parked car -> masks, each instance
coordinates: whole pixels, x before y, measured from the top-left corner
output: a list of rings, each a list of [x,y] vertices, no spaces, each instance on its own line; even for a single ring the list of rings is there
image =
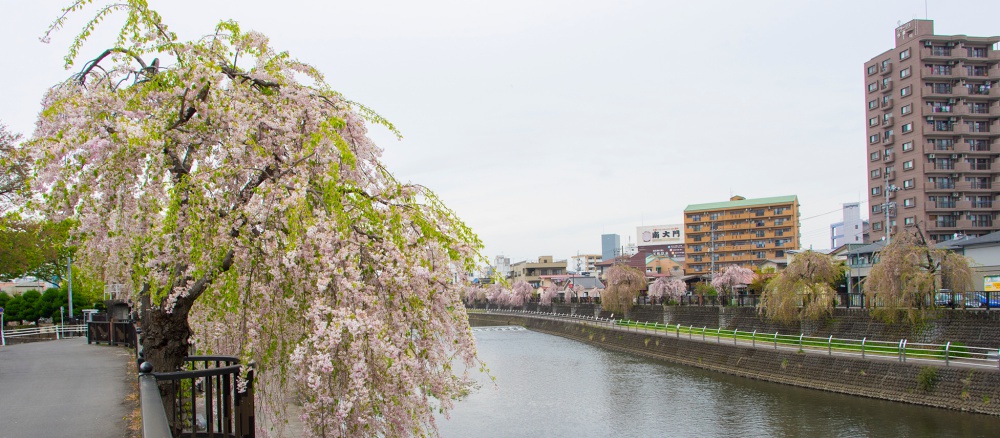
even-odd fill
[[[988,302],[989,308],[1000,308],[1000,297],[996,294],[990,294],[988,299],[986,294],[978,293],[975,296],[974,307],[986,307]]]

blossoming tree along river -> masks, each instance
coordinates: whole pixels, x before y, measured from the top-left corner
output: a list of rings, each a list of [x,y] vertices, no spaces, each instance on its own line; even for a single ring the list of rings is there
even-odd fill
[[[471,271],[481,246],[477,237],[426,187],[398,182],[380,163],[380,150],[366,135],[366,120],[395,129],[379,116],[335,92],[316,69],[272,48],[262,34],[244,31],[234,22],[221,22],[210,36],[182,42],[142,0],[103,6],[70,47],[67,67],[78,57],[81,44],[99,22],[117,10],[128,16],[115,47],[83,65],[81,72],[47,92],[35,135],[30,141],[38,165],[31,184],[42,201],[32,206],[51,218],[76,217],[80,222],[75,234],[81,243],[78,261],[103,274],[105,282],[127,283],[134,302],[148,301],[142,321],[146,358],[159,371],[178,369],[192,342],[200,352],[238,355],[258,368],[260,400],[269,414],[278,416],[291,390],[303,401],[308,432],[317,436],[396,436],[434,432],[433,411],[448,410],[470,381],[452,370],[454,359],[476,369],[474,342],[453,272]],[[79,0],[66,9],[52,29],[61,27],[68,14],[85,9],[92,1]]]

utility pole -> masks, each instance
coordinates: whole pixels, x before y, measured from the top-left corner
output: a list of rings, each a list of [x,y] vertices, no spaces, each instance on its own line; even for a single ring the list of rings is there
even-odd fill
[[[72,255],[70,255],[68,262],[68,292],[69,316],[72,320],[73,316],[73,306],[72,283],[73,283],[72,278]]]

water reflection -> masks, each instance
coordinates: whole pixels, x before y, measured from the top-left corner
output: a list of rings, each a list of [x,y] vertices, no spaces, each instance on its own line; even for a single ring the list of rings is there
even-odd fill
[[[610,436],[747,437],[983,437],[1000,435],[1000,422],[998,418],[861,398],[750,380],[608,351],[559,337],[523,330],[519,331],[476,331],[480,354],[498,381],[495,387],[481,375],[481,389],[456,405],[450,420],[438,419],[443,437],[606,437]]]

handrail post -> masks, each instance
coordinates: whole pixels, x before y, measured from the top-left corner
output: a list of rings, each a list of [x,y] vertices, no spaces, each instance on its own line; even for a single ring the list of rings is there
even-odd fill
[[[861,348],[862,358],[865,358],[865,346],[867,337],[864,337],[861,344]]]
[[[778,332],[776,331],[774,335],[774,349],[777,350],[777,344]]]
[[[738,329],[734,329],[733,337],[734,345],[738,344],[737,343],[737,335]]]
[[[831,334],[828,339],[828,355],[832,355],[832,340],[833,336]]]
[[[803,351],[803,339],[804,333],[800,333],[799,342],[799,351]]]
[[[142,437],[147,438],[168,438],[172,435],[156,379],[152,373],[153,369],[152,364],[144,361],[139,367],[138,381],[140,396],[140,409],[142,417]]]
[[[721,327],[720,327],[718,328],[717,329],[717,343],[721,343]]]
[[[755,349],[756,346],[755,341],[755,337],[757,330],[754,330],[753,334],[752,332],[752,345]]]
[[[693,339],[693,325],[689,325],[689,339]]]
[[[950,366],[950,357],[949,359],[950,346],[951,342],[950,341],[946,343],[945,350],[945,360],[946,366]]]
[[[676,336],[679,340],[679,332],[680,326],[679,322],[676,326]]]

